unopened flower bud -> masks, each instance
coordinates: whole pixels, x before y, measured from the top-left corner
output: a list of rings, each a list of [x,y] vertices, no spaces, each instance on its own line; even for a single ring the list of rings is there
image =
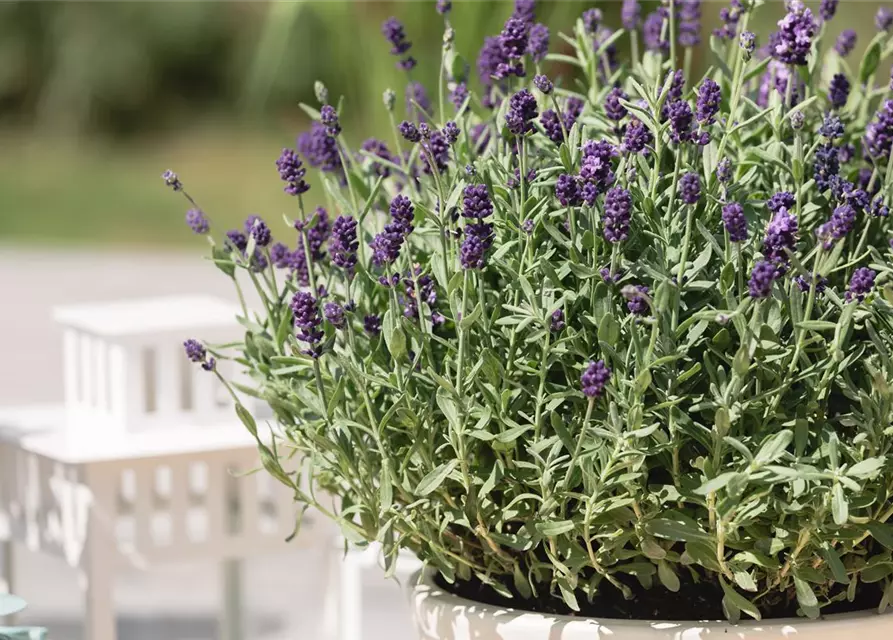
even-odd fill
[[[797,131],[801,130],[803,128],[805,121],[805,117],[802,111],[796,111],[790,115],[790,122],[793,129]]]
[[[314,89],[315,95],[318,101],[322,105],[328,104],[328,91],[326,86],[322,82],[317,80],[314,85]]]
[[[383,94],[383,99],[384,105],[388,111],[393,111],[396,101],[396,95],[394,91],[390,89],[386,89]]]

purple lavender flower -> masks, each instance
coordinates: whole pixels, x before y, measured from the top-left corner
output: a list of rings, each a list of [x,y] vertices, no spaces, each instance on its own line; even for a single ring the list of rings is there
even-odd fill
[[[628,31],[631,31],[637,29],[641,21],[641,8],[638,0],[623,0],[621,11],[621,19],[623,27]]]
[[[723,184],[727,184],[731,182],[733,169],[731,161],[729,158],[724,158],[717,163],[716,172],[716,176],[718,181]]]
[[[400,227],[392,223],[388,223],[383,230],[373,238],[369,245],[373,252],[372,258],[372,262],[376,267],[380,267],[393,264],[397,260],[399,253],[404,241],[404,235]]]
[[[449,155],[450,143],[443,131],[434,131],[430,135],[428,140],[422,143],[428,153],[422,156],[423,161],[422,166],[424,173],[431,175],[436,168],[437,173],[442,173],[446,171],[449,160]],[[433,159],[434,166],[431,164]]]
[[[392,17],[383,22],[381,29],[382,33],[392,46],[390,53],[395,56],[404,56],[409,50],[412,44],[406,38],[404,27],[396,18]],[[412,69],[416,63],[415,59],[410,56],[406,56],[401,58],[397,63],[398,68],[408,71]]]
[[[621,104],[621,100],[628,100],[627,94],[619,87],[615,87],[606,95],[604,106],[607,117],[611,120],[618,122],[624,118],[628,112],[626,108]]]
[[[751,277],[749,281],[749,296],[755,299],[760,299],[768,297],[771,293],[772,286],[778,275],[777,266],[771,262],[765,260],[757,262],[752,271]]]
[[[329,302],[324,305],[323,310],[324,315],[327,321],[337,329],[343,329],[346,325],[345,313],[344,309],[340,304],[333,302]]]
[[[412,224],[414,217],[414,207],[409,198],[401,194],[397,194],[392,200],[389,206],[389,212],[393,223],[397,225],[402,230],[404,235],[411,233],[414,228]]]
[[[564,319],[564,313],[561,309],[557,309],[551,314],[550,325],[550,331],[554,333],[560,333],[566,326]]]
[[[454,144],[458,139],[460,135],[460,131],[458,125],[453,121],[447,121],[442,130],[443,136],[445,137],[449,144]]]
[[[663,29],[664,23],[668,18],[667,10],[663,7],[658,7],[657,9],[646,16],[643,26],[644,43],[646,48],[651,51],[658,52],[666,52],[669,48],[669,42],[664,36]]]
[[[444,15],[448,14],[451,10],[452,6],[452,2],[449,0],[437,0],[436,6],[436,10],[439,14]]]
[[[339,216],[334,222],[328,248],[334,264],[352,275],[357,259],[358,242],[357,237],[357,221],[351,216]]]
[[[493,225],[485,223],[472,223],[464,225],[464,238],[460,250],[460,262],[463,269],[483,269],[486,265],[486,253],[493,241]]]
[[[721,89],[717,83],[710,78],[706,78],[702,83],[698,91],[698,96],[696,108],[698,121],[703,125],[708,125],[713,123],[721,105],[722,97]]]
[[[391,163],[399,163],[398,159],[392,155],[384,141],[374,138],[369,138],[362,143],[361,149],[368,153]],[[389,177],[391,173],[390,167],[380,162],[372,161],[371,168],[375,175],[385,178]]]
[[[886,100],[883,106],[877,113],[876,118],[868,125],[863,141],[869,155],[876,159],[886,158],[890,156],[891,147],[893,144],[893,100]],[[893,13],[891,13],[891,20],[893,20]]]
[[[463,210],[462,215],[467,219],[479,221],[488,216],[492,215],[494,208],[485,184],[466,186],[463,193]]]
[[[284,243],[278,242],[272,245],[270,249],[270,258],[274,267],[280,269],[284,269],[291,265],[291,253],[288,247]]]
[[[788,210],[794,207],[796,203],[796,199],[793,193],[785,191],[774,193],[767,202],[767,207],[771,213],[776,214],[783,208]]]
[[[302,154],[309,165],[315,168],[320,168],[323,172],[343,174],[340,156],[336,140],[328,135],[325,126],[315,120],[311,125],[310,130],[298,136],[297,145],[298,151]],[[280,167],[280,174],[282,177],[283,171]],[[297,195],[288,191],[292,195]]]
[[[788,263],[787,250],[793,250],[796,244],[798,229],[797,218],[789,212],[786,208],[782,207],[777,210],[769,224],[763,245],[763,252],[767,259],[777,263]]]
[[[627,301],[627,308],[631,314],[639,316],[648,316],[650,313],[650,306],[648,296],[650,292],[649,287],[642,285],[627,285],[620,292]]]
[[[722,211],[722,219],[725,230],[728,232],[730,241],[738,243],[746,241],[748,236],[747,223],[742,205],[736,202],[732,202],[723,206]]]
[[[669,105],[667,112],[667,116],[670,121],[671,128],[670,132],[671,138],[674,142],[681,143],[692,139],[692,134],[691,129],[693,118],[693,114],[690,106],[685,100],[677,100]]]
[[[582,194],[589,207],[593,205],[596,197],[605,191],[615,182],[612,159],[618,155],[617,150],[612,144],[604,140],[586,142],[583,147],[583,154],[579,176],[584,183]]]
[[[534,221],[531,219],[525,219],[521,226],[522,230],[529,236],[532,235],[534,228]]]
[[[604,227],[603,233],[606,240],[611,243],[615,244],[627,239],[629,233],[632,203],[631,195],[629,191],[620,187],[613,187],[607,191],[605,196],[603,221]]]
[[[171,187],[173,191],[177,192],[182,190],[183,186],[177,174],[171,170],[166,170],[161,176],[164,181],[165,185]]]
[[[556,144],[562,143],[564,138],[564,134],[561,121],[556,113],[553,109],[546,109],[540,116],[540,122],[544,130],[547,137]]]
[[[185,217],[187,224],[194,233],[199,234],[207,234],[210,229],[210,224],[204,213],[201,210],[193,208],[188,210]]]
[[[226,232],[226,235],[229,245],[243,255],[246,250],[248,242],[247,237],[240,230],[231,230]]]
[[[527,21],[517,18],[512,17],[507,20],[500,35],[500,42],[504,55],[510,59],[518,59],[523,57],[527,48],[528,41],[531,25]]]
[[[788,12],[778,23],[778,30],[771,35],[769,41],[770,50],[774,58],[785,64],[799,66],[807,64],[807,57],[811,48],[812,40],[816,34],[818,26],[810,9],[806,7],[801,0],[790,0],[788,4]]]
[[[838,0],[822,0],[819,11],[822,20],[827,21],[833,18],[837,10]]]
[[[875,271],[867,267],[863,267],[855,270],[850,280],[849,289],[846,293],[845,297],[847,301],[854,301],[862,302],[874,286],[876,275]]]
[[[827,113],[824,118],[822,125],[819,130],[819,134],[829,140],[833,140],[842,137],[844,133],[844,126],[839,116],[832,113]]]
[[[738,23],[744,10],[741,0],[731,0],[729,6],[721,9],[719,13],[719,17],[724,26],[714,29],[713,33],[717,37],[723,40],[732,40],[737,34]]]
[[[881,217],[885,218],[888,217],[890,212],[888,207],[884,204],[882,197],[878,197],[872,201],[869,209],[869,213],[874,217]]]
[[[554,85],[548,77],[540,74],[535,76],[533,81],[536,88],[541,92],[546,95],[550,95],[554,89]]]
[[[245,228],[246,234],[251,234],[255,241],[256,247],[263,247],[268,246],[272,238],[271,231],[264,221],[258,216],[252,214],[245,222]]]
[[[564,206],[578,206],[581,201],[580,188],[577,180],[572,176],[565,174],[561,174],[558,178],[555,189],[558,200]]]
[[[527,51],[535,62],[541,62],[547,55],[550,43],[550,33],[548,27],[543,24],[537,23],[530,28],[528,40]]]
[[[377,315],[371,314],[364,317],[364,331],[371,336],[378,336],[381,331],[381,318]]]
[[[601,396],[611,376],[611,371],[602,359],[597,361],[590,361],[587,367],[581,376],[581,385],[584,395],[589,398],[595,398]]]
[[[536,0],[515,0],[514,5],[513,18],[519,19],[531,24],[535,21],[535,8]]]
[[[506,115],[506,124],[509,130],[516,135],[522,135],[531,131],[533,128],[531,121],[535,119],[538,114],[536,100],[531,92],[525,88],[510,97],[509,111]]]
[[[798,276],[794,279],[795,283],[801,292],[807,292],[811,289],[812,277],[810,274]],[[824,276],[819,275],[816,280],[815,287],[815,293],[821,295],[827,288],[828,281]]]
[[[823,243],[824,249],[831,249],[836,242],[844,238],[852,229],[855,223],[856,217],[856,211],[850,204],[844,204],[836,207],[830,219],[816,230],[816,234]]]
[[[307,238],[311,253],[312,259],[317,262],[321,260],[326,256],[322,248],[329,236],[331,230],[327,211],[322,207],[317,207],[314,212],[313,221],[313,225],[306,230]],[[297,222],[295,227],[298,228]]]
[[[744,55],[745,60],[750,60],[751,57],[756,47],[756,35],[750,31],[745,31],[741,33],[739,40],[739,46],[744,51],[745,57]]]
[[[281,180],[287,184],[284,188],[285,193],[295,196],[302,194],[308,191],[310,187],[304,178],[306,171],[302,162],[295,151],[291,149],[284,148],[276,163]]]
[[[208,358],[206,349],[201,343],[194,339],[188,339],[183,343],[186,354],[190,361],[197,363],[201,363],[201,367],[206,371],[213,371],[216,365],[216,360],[212,357]]]
[[[414,143],[421,141],[421,135],[417,127],[413,123],[404,120],[399,126],[399,131],[402,137],[408,141]]]
[[[844,29],[839,35],[834,46],[834,50],[842,57],[846,57],[854,50],[857,40],[857,34],[855,30],[851,29]]]
[[[450,99],[456,110],[459,110],[468,98],[470,94],[466,82],[458,82],[450,94]]]
[[[833,178],[839,174],[839,159],[837,151],[831,142],[820,145],[815,151],[814,170],[814,176],[816,184],[821,191],[829,189],[832,185]]]
[[[320,114],[320,121],[326,128],[327,134],[332,137],[336,137],[340,134],[341,130],[338,113],[331,105],[326,104],[321,107]]]
[[[404,287],[404,316],[410,319],[419,319],[419,300],[424,301],[432,310],[432,320],[433,324],[439,324],[441,316],[434,310],[437,302],[437,295],[434,280],[430,275],[423,273],[421,267],[416,264],[411,273],[406,274],[403,279]],[[416,295],[416,280],[420,291]]]
[[[831,103],[832,108],[837,109],[843,108],[847,102],[851,87],[850,83],[844,74],[838,73],[833,76],[830,82],[828,93],[829,102]]]
[[[424,87],[419,81],[413,81],[407,84],[405,102],[406,100],[406,111],[409,118],[420,122],[426,118],[430,118],[432,111],[432,106]]]
[[[187,339],[183,344],[187,358],[191,361],[197,363],[205,361],[207,354],[205,347],[198,341],[194,339]]]
[[[322,321],[319,311],[318,302],[309,292],[299,291],[294,295],[291,304],[296,331],[296,338],[308,344],[308,348],[302,352],[313,358],[318,358],[321,354],[321,342],[324,336],[320,328]]]
[[[681,200],[685,203],[691,205],[697,204],[701,194],[701,184],[699,175],[692,172],[688,172],[679,179],[679,195]]]
[[[875,17],[875,23],[876,29],[880,32],[885,31],[889,31],[893,23],[893,10],[886,6],[882,6],[878,10]]]
[[[583,12],[582,16],[585,32],[590,35],[594,35],[597,31],[602,22],[603,16],[602,11],[594,7]]]
[[[382,33],[385,37],[392,45],[391,53],[398,56],[402,55],[408,51],[411,47],[411,43],[406,40],[404,26],[394,16],[384,21],[381,28]]]
[[[641,153],[646,151],[648,145],[652,143],[653,137],[646,125],[637,119],[633,119],[626,127],[621,148],[625,153]]]
[[[701,24],[701,0],[677,0],[678,4],[677,12],[678,16],[678,40],[680,45],[684,47],[693,47],[698,45],[701,40],[700,36]]]

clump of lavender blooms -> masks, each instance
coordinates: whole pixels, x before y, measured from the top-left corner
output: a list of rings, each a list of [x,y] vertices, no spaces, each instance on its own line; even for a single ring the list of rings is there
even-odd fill
[[[199,234],[207,234],[210,230],[210,223],[204,213],[200,209],[192,208],[187,211],[185,219],[187,224],[194,233]]]
[[[391,45],[391,54],[400,58],[397,64],[398,68],[408,71],[412,69],[416,66],[416,60],[407,53],[411,48],[412,44],[406,37],[404,25],[393,16],[384,21],[381,28],[382,33]]]
[[[602,395],[606,386],[610,379],[611,375],[611,370],[607,366],[603,360],[599,360],[590,362],[580,378],[581,385],[584,395],[589,398],[596,398]]]
[[[745,242],[748,236],[747,223],[742,205],[736,202],[732,202],[723,206],[722,211],[722,220],[725,229],[728,233],[730,241],[736,243]]]
[[[845,297],[847,301],[863,302],[865,298],[874,287],[877,274],[874,270],[866,267],[862,267],[855,270],[850,281]]]
[[[690,172],[683,175],[679,181],[679,197],[685,204],[694,205],[699,201],[701,194],[701,183],[698,174]]]
[[[484,40],[477,59],[477,78],[470,78],[447,2],[437,3],[444,36],[440,65],[417,65],[403,26],[394,18],[382,30],[405,79],[405,102],[389,89],[378,106],[331,100],[323,83],[314,87],[319,115],[276,163],[287,196],[282,209],[295,226],[279,225],[280,211],[269,211],[222,235],[172,171],[163,180],[183,201],[188,227],[207,238],[213,264],[236,284],[258,287],[257,308],[242,306],[244,342],[209,350],[198,341],[183,346],[189,357],[220,376],[214,358],[234,358],[245,372],[231,391],[258,394],[272,408],[278,425],[264,467],[294,490],[301,509],[322,507],[353,537],[381,543],[386,558],[405,548],[446,576],[442,587],[487,578],[481,589],[513,593],[519,606],[580,615],[612,589],[629,595],[623,615],[668,617],[675,601],[698,598],[705,617],[820,616],[848,605],[847,590],[867,606],[891,550],[885,543],[891,515],[881,510],[893,479],[884,451],[893,450],[893,408],[883,381],[891,379],[893,272],[889,215],[893,104],[873,72],[888,62],[893,13],[880,11],[877,35],[864,61],[854,60],[854,34],[833,28],[840,3],[790,1],[773,35],[746,30],[764,22],[761,3],[729,0],[708,49],[700,29],[701,1],[665,0],[644,19],[638,1],[624,0],[619,16],[627,33],[615,41],[609,12],[589,11],[560,33],[561,53],[584,64],[555,66],[546,56],[554,31],[537,22],[535,2],[518,0],[502,31]],[[354,131],[357,113],[376,122],[375,108],[393,125],[382,131]],[[295,450],[308,460],[300,484],[283,458]],[[326,492],[350,507],[340,514],[316,502]],[[719,597],[693,591],[694,585],[718,585]],[[669,603],[643,612],[637,602]],[[245,407],[238,414],[254,430]]]
[[[847,57],[854,50],[857,40],[857,33],[851,29],[844,29],[839,35],[834,46],[834,50],[842,57]]]
[[[811,48],[812,40],[818,29],[818,25],[810,9],[806,7],[801,0],[789,0],[787,14],[778,23],[778,30],[771,35],[769,41],[769,46],[773,56],[780,62],[790,65],[800,66],[805,65]]]
[[[186,355],[189,360],[195,363],[199,363],[204,371],[214,371],[216,366],[216,359],[208,356],[206,348],[198,341],[194,339],[188,339],[183,343]]]
[[[841,109],[846,105],[849,95],[851,87],[850,82],[844,74],[838,73],[833,76],[830,82],[828,93],[829,101],[833,109]]]

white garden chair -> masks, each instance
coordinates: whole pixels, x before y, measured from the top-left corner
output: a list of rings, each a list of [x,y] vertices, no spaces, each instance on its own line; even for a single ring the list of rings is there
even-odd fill
[[[115,640],[116,629],[112,595],[115,573],[124,561],[147,570],[161,563],[202,560],[219,563],[222,569],[222,638],[236,640],[241,636],[241,561],[250,555],[295,549],[285,541],[295,527],[295,512],[292,493],[263,473],[237,478],[234,474],[258,467],[255,443],[234,415],[230,400],[215,378],[184,358],[182,340],[191,336],[222,343],[238,335],[234,308],[220,300],[198,296],[85,305],[56,310],[56,319],[64,329],[65,403],[57,406],[35,406],[0,409],[0,533],[5,589],[13,590],[11,542],[20,542],[30,551],[57,555],[81,572],[85,596],[86,639]],[[333,529],[308,513],[296,542],[330,552]]]

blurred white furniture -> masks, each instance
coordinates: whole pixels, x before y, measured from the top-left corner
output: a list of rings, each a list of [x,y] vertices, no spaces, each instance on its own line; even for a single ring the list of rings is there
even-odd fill
[[[329,609],[326,613],[326,637],[341,640],[363,640],[363,620],[363,573],[371,569],[384,576],[384,563],[381,547],[377,542],[364,547],[350,547],[345,554],[343,540],[339,538],[334,543],[335,553],[330,556],[330,574],[328,583],[333,592],[326,599],[326,604]],[[422,564],[415,556],[408,552],[400,552],[397,558],[394,578],[399,581],[401,589],[418,569],[422,569]],[[410,614],[407,607],[407,621]]]
[[[58,406],[34,406],[0,409],[0,538],[6,590],[12,590],[11,540],[21,542],[31,551],[58,555],[80,570],[85,594],[87,640],[114,640],[116,635],[113,596],[114,574],[123,560],[144,569],[163,562],[215,561],[222,569],[222,638],[236,640],[241,636],[240,560],[250,555],[288,549],[286,540],[294,530],[296,513],[291,492],[264,473],[235,477],[259,466],[255,442],[235,417],[229,397],[213,375],[185,358],[182,343],[188,336],[219,343],[238,337],[237,310],[225,302],[199,295],[77,306],[57,310],[55,317],[64,330],[65,403]],[[332,530],[307,514],[297,542],[331,550]]]

